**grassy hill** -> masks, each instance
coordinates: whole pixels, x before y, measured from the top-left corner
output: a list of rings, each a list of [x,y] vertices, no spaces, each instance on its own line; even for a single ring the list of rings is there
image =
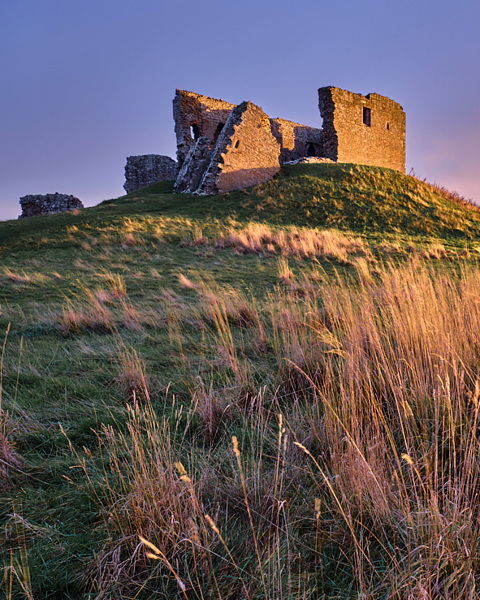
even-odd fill
[[[162,182],[81,212],[0,223],[0,328],[2,339],[0,394],[0,533],[6,598],[319,598],[474,598],[480,582],[476,507],[480,484],[478,426],[480,306],[478,302],[480,212],[454,195],[392,170],[354,165],[315,164],[285,167],[278,178],[248,190],[203,198],[172,194],[172,184]]]

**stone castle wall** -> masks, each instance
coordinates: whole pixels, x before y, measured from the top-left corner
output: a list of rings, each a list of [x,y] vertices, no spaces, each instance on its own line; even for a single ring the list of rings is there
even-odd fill
[[[83,203],[77,198],[71,195],[55,193],[54,194],[38,195],[27,195],[20,198],[20,204],[22,209],[22,213],[19,218],[29,217],[43,215],[56,214],[76,209],[80,209],[84,208]]]
[[[280,144],[281,148],[280,162],[283,164],[284,162],[293,161],[306,156],[314,156],[321,157],[323,152],[323,130],[303,125],[279,118],[270,119],[272,133]]]
[[[339,162],[346,162],[387,167],[405,172],[405,113],[399,104],[388,98],[374,93],[364,96],[333,87],[326,87],[318,89],[320,113],[323,119],[323,156]]]
[[[280,170],[279,158],[280,154],[280,145],[272,134],[269,118],[261,108],[249,102],[243,102],[232,110],[214,148],[210,162],[197,189],[197,193],[202,195],[228,192],[232,190],[241,189],[269,180]]]
[[[214,145],[235,105],[206,96],[183,90],[177,90],[173,103],[173,111],[177,144],[177,160],[180,170],[190,149],[194,147],[199,137],[206,137],[212,146]]]
[[[148,185],[161,181],[172,181],[176,179],[177,173],[177,162],[167,156],[148,154],[150,155],[131,156],[127,157],[127,162],[125,168],[125,183],[123,187],[128,194]]]
[[[212,155],[211,143],[208,138],[202,136],[197,139],[195,146],[191,147],[179,171],[174,187],[174,192],[192,193],[196,191],[210,163]]]
[[[212,150],[215,145],[228,118],[235,105],[206,96],[183,90],[177,90],[173,103],[173,110],[177,143],[177,158],[180,169],[191,148],[193,148],[200,137],[205,137],[209,140]],[[322,156],[322,130],[292,122],[281,118],[271,118],[270,123],[271,132],[281,145],[280,163],[294,160],[308,155],[313,156]]]

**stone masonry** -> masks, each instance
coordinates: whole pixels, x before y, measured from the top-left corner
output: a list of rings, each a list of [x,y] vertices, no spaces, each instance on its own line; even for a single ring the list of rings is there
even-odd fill
[[[77,198],[71,195],[55,193],[54,194],[38,195],[27,195],[20,198],[20,204],[22,209],[22,213],[19,218],[31,217],[33,216],[55,214],[78,209],[84,208],[83,203]]]
[[[209,163],[201,180],[196,192],[202,195],[221,193],[243,188],[269,180],[280,171],[280,145],[271,132],[270,120],[261,108],[249,102],[243,102],[232,110],[218,138]]]
[[[183,90],[177,90],[172,104],[177,144],[177,162],[166,156],[151,155],[128,157],[125,169],[126,178],[125,191],[131,192],[154,182],[175,179],[175,192],[209,194],[246,187],[270,179],[279,169],[280,165],[310,158],[387,167],[405,172],[405,114],[401,106],[389,98],[373,93],[365,96],[330,86],[318,89],[319,107],[324,126],[320,128],[303,125],[280,118],[270,118],[257,106],[247,101],[237,106],[221,100]]]
[[[229,116],[236,105],[195,93],[177,89],[173,104],[173,113],[175,124],[175,131],[177,142],[177,159],[180,170],[190,149],[195,146],[197,140],[201,137],[205,137],[209,140],[210,145],[214,145]]]
[[[259,107],[247,101],[237,106],[220,100],[178,89],[173,102],[173,109],[177,142],[178,175],[175,184],[175,191],[202,194],[209,194],[243,188],[270,179],[283,163],[298,161],[305,157],[388,167],[405,172],[405,115],[401,106],[388,98],[375,94],[364,96],[333,87],[318,89],[320,111],[323,122],[323,129],[303,125],[279,118],[269,118]]]
[[[174,191],[202,194],[208,194],[246,187],[269,179],[279,171],[281,163],[307,156],[322,156],[322,130],[281,119],[271,119],[256,105],[246,102],[238,106],[189,91],[177,90],[173,104],[179,171]],[[219,181],[214,181],[218,175]]]
[[[228,118],[235,105],[206,96],[183,90],[177,90],[173,103],[173,110],[177,143],[177,159],[180,169],[189,151],[200,137],[205,137],[209,139],[212,151]],[[307,155],[316,156],[321,156],[322,148],[322,130],[281,119],[270,119],[270,127],[272,135],[276,138],[281,147],[280,162],[291,161]]]
[[[176,179],[177,175],[177,163],[172,158],[162,155],[150,155],[131,156],[127,157],[127,162],[125,168],[125,183],[123,187],[128,194],[150,184],[162,181],[172,181]]]
[[[282,164],[289,161],[294,161],[306,156],[314,156],[321,157],[323,150],[323,130],[299,124],[279,118],[270,119],[272,133],[280,144],[281,148],[280,162]]]
[[[364,96],[333,87],[319,88],[319,107],[323,122],[323,156],[338,162],[346,162],[387,167],[405,172],[405,114],[401,106],[389,98],[373,93]]]
[[[210,163],[212,155],[211,144],[210,140],[206,137],[199,137],[194,145],[190,149],[184,160],[177,177],[174,187],[174,192],[192,193],[196,191],[204,174]]]

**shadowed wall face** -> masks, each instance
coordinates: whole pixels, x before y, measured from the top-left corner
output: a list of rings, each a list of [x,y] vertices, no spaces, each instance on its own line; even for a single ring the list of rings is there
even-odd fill
[[[22,209],[22,213],[19,218],[23,218],[44,215],[55,214],[72,210],[85,208],[83,204],[78,198],[70,195],[54,193],[43,195],[28,195],[20,198],[20,204]]]
[[[127,157],[127,162],[125,168],[125,181],[124,188],[126,192],[130,193],[150,184],[162,181],[170,181],[175,180],[177,173],[177,163],[168,156],[148,154],[150,155],[131,156]]]
[[[282,163],[295,160],[307,156],[312,156],[321,157],[323,150],[323,143],[322,139],[323,133],[322,129],[315,128],[293,122],[280,118],[270,118],[272,132],[275,137],[281,146],[280,162]]]
[[[178,174],[174,187],[175,193],[192,193],[196,191],[210,163],[212,156],[212,151],[210,141],[207,137],[199,137],[194,146],[189,151]]]
[[[387,167],[405,172],[405,113],[399,104],[388,98],[374,93],[364,96],[333,87],[325,87],[318,90],[320,112],[323,119],[323,155],[336,161]]]
[[[195,146],[197,140],[201,137],[206,137],[214,145],[230,114],[235,105],[206,96],[183,90],[177,90],[173,103],[173,113],[175,124],[175,130],[177,142],[177,161],[180,169],[190,149]]]

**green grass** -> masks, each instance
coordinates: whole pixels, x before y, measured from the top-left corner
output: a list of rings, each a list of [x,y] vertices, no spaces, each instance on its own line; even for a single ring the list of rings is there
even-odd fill
[[[421,588],[438,597],[472,598],[480,578],[476,565],[461,554],[460,537],[475,557],[475,529],[464,532],[461,515],[476,508],[468,504],[477,485],[475,417],[470,410],[480,359],[475,311],[480,212],[443,191],[392,170],[352,165],[317,164],[286,167],[277,179],[248,190],[204,198],[173,194],[171,183],[156,184],[82,212],[0,223],[0,333],[5,345],[1,363],[0,434],[1,533],[7,598],[168,598],[179,593],[177,576],[185,583],[188,598],[232,597],[271,598],[421,598]],[[138,532],[160,548],[170,562],[147,560],[138,541]],[[412,457],[419,477],[399,457],[402,452]],[[181,462],[192,481],[182,480],[173,463]],[[448,458],[457,452],[470,471],[463,470]],[[435,491],[431,486],[431,456],[437,460]],[[416,418],[404,417],[399,402],[407,402]],[[232,436],[240,440],[239,464],[232,448]],[[205,512],[215,521],[219,535],[205,519]],[[466,571],[456,569],[460,554]]]

